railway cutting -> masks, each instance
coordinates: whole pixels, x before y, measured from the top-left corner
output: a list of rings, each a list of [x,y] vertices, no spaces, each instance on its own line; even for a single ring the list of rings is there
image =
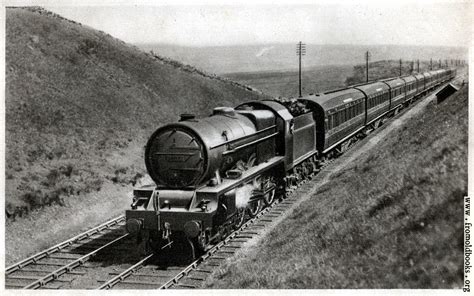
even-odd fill
[[[244,214],[244,218],[240,227],[226,235],[221,241],[211,246],[189,264],[163,261],[164,257],[174,255],[170,252],[173,241],[162,246],[161,250],[169,251],[160,257],[159,252],[152,252],[147,255],[139,254],[130,257],[130,249],[136,249],[135,238],[125,230],[125,216],[118,217],[6,268],[6,288],[41,289],[87,288],[110,289],[180,289],[199,288],[209,275],[225,261],[231,259],[237,252],[243,252],[264,236],[266,232],[283,220],[286,215],[300,203],[311,196],[323,183],[327,182],[333,172],[339,170],[348,162],[359,154],[373,146],[390,131],[389,127],[362,141],[353,141],[344,148],[355,152],[327,159],[305,177],[291,176],[286,180],[291,180],[283,194],[276,196],[267,205],[259,204],[258,212],[252,212],[249,208]],[[432,100],[433,94],[419,102],[411,109],[405,108],[390,121],[391,127],[400,127],[401,115],[405,118],[413,116]],[[120,262],[123,269],[102,267],[106,263]],[[150,247],[146,241],[145,246]]]

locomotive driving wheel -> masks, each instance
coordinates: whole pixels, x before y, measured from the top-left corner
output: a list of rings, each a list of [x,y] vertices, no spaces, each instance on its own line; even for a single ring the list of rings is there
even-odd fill
[[[234,225],[234,229],[236,230],[240,228],[244,224],[245,220],[246,208],[244,207],[237,209],[237,216],[235,221],[236,221]]]
[[[247,207],[247,212],[251,218],[253,218],[257,215],[261,208],[261,199],[260,199],[253,201],[249,202],[249,204]]]
[[[275,200],[276,189],[276,185],[273,181],[273,178],[268,178],[264,184],[263,188],[262,188],[264,192],[268,192],[264,195],[263,200],[263,201],[266,207],[272,204]]]

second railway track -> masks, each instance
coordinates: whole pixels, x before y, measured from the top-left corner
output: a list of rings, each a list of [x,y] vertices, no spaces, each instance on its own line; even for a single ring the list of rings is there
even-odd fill
[[[83,272],[73,270],[82,265],[93,257],[99,252],[120,241],[124,240],[128,235],[123,233],[122,228],[125,218],[124,216],[119,216],[74,237],[6,268],[5,277],[5,287],[8,289],[37,289],[41,288],[48,289],[58,289],[63,287],[65,283],[70,282],[74,276],[82,275]]]

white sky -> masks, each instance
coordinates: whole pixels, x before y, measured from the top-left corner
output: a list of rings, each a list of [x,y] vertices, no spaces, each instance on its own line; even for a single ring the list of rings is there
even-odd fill
[[[96,6],[91,2],[76,2],[82,6],[72,6],[62,1],[59,7],[57,1],[46,1],[43,6],[65,17],[106,32],[115,37],[131,43],[165,43],[195,46],[263,43],[293,43],[301,39],[307,43],[330,44],[387,44],[468,46],[472,28],[470,1],[366,1],[338,2],[332,5],[330,1],[315,5],[295,5],[287,4],[271,5],[266,1],[248,2],[229,1],[234,5],[221,6],[199,5],[174,5],[156,6],[156,2],[138,1],[129,1],[120,3],[116,1],[106,1],[106,6]]]

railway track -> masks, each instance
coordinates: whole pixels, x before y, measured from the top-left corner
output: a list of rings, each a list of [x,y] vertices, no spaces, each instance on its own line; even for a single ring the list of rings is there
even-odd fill
[[[279,217],[286,209],[299,199],[297,195],[293,194],[287,198],[276,202],[264,209],[255,217],[248,221],[239,229],[230,234],[228,237],[210,249],[206,253],[189,265],[184,267],[174,267],[163,269],[157,268],[157,266],[149,263],[153,259],[153,255],[149,255],[132,266],[101,285],[98,289],[157,289],[180,288],[198,288],[205,279],[213,270],[217,266],[224,260],[230,257],[250,239],[259,234],[260,230],[266,227],[266,224],[271,223],[275,217]]]
[[[85,273],[73,270],[82,265],[103,250],[127,238],[129,234],[124,234],[122,228],[125,221],[125,216],[119,216],[61,243],[10,266],[6,268],[5,277],[5,287],[8,289],[37,289],[41,288],[46,289],[59,289],[66,283],[71,282],[75,276],[79,276]]]

